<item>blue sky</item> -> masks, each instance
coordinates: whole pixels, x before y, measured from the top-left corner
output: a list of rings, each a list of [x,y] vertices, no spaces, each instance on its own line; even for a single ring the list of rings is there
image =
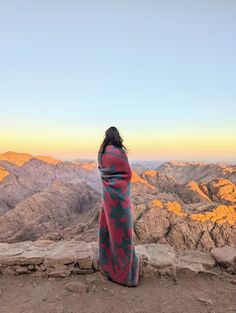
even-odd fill
[[[0,1],[0,106],[2,118],[0,128],[0,152],[12,150],[72,157],[82,153],[83,156],[93,157],[106,128],[112,125],[117,126],[131,148],[133,158],[154,159],[179,159],[214,158],[218,160],[235,159],[236,153],[236,128],[235,124],[236,108],[236,40],[236,1],[183,1],[5,1]],[[60,145],[60,138],[65,143]]]

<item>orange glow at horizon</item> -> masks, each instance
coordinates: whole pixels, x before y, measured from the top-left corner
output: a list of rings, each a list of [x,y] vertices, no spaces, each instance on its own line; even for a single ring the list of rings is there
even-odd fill
[[[236,154],[236,136],[228,136],[222,133],[211,133],[206,135],[193,133],[193,134],[180,133],[176,134],[161,133],[157,136],[147,132],[143,134],[133,133],[126,132],[123,137],[125,144],[129,150],[128,157],[139,159],[169,159],[210,157],[227,158],[235,158]],[[59,158],[75,157],[88,158],[96,158],[98,149],[103,139],[104,135],[102,131],[97,131],[93,130],[80,132],[66,131],[50,131],[44,130],[28,132],[21,130],[16,133],[15,131],[9,132],[1,132],[0,139],[1,144],[0,149],[0,154],[7,151],[26,152],[36,154],[47,155]]]

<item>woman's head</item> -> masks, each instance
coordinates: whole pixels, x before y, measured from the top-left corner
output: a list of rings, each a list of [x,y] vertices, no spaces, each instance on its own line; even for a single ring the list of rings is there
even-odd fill
[[[108,128],[105,133],[105,137],[100,147],[99,152],[102,154],[104,151],[107,145],[114,145],[115,147],[122,148],[126,151],[127,151],[127,149],[123,144],[123,140],[119,133],[118,129],[116,127],[112,126]]]

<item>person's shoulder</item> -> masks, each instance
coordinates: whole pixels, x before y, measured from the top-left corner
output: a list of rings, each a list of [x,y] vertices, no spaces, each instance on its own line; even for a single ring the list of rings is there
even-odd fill
[[[125,150],[123,148],[113,145],[108,145],[107,147],[106,145],[105,153],[113,153],[117,154],[122,155],[126,154]]]

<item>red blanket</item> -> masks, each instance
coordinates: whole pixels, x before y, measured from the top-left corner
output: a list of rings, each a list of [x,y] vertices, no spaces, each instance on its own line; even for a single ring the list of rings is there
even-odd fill
[[[99,217],[99,268],[109,279],[122,285],[131,286],[137,286],[139,277],[139,259],[135,252],[133,238],[133,228],[132,211],[133,209],[130,194],[130,183],[132,172],[125,151],[112,145],[108,145],[102,155],[98,154],[98,168],[100,172],[102,184],[102,206]]]

